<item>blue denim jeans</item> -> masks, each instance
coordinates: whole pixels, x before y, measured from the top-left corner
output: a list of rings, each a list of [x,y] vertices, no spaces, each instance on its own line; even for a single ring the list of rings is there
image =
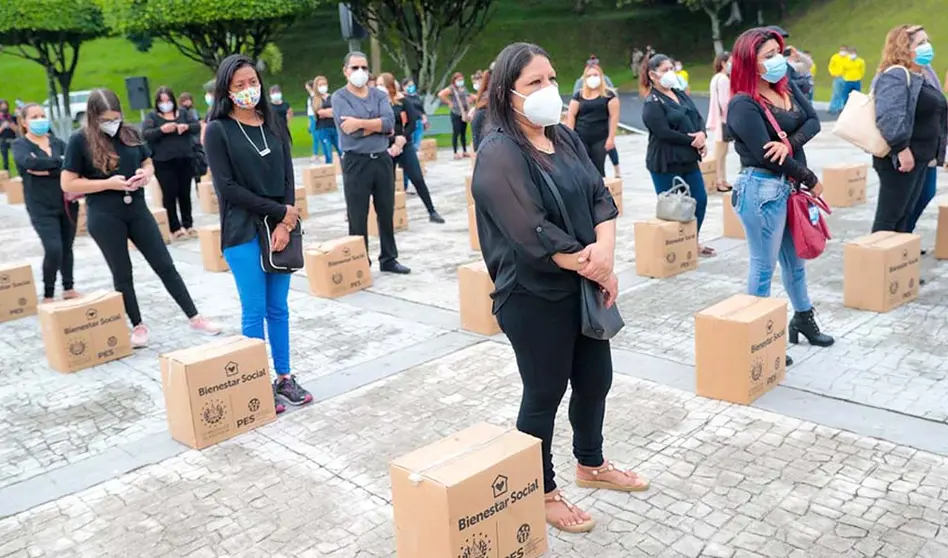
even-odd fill
[[[842,110],[845,104],[845,98],[843,97],[845,86],[845,82],[839,77],[833,79],[832,95],[828,111],[831,114],[839,114]]]
[[[937,193],[937,167],[928,167],[925,179],[922,192],[920,197],[914,208],[914,210],[909,219],[908,228],[908,232],[914,232],[918,221],[929,203],[933,200]]]
[[[771,285],[776,264],[779,259],[784,287],[796,312],[810,311],[812,305],[808,295],[804,261],[798,257],[787,222],[787,204],[791,189],[790,184],[782,177],[761,169],[743,169],[733,186],[731,202],[744,227],[750,256],[750,266],[748,276],[748,294],[760,297],[770,297]]]
[[[685,174],[667,173],[658,173],[650,172],[655,190],[657,194],[667,191],[672,187],[675,177],[680,176],[688,185],[690,189],[690,195],[697,201],[696,214],[698,232],[700,232],[705,215],[708,201],[704,180],[700,170],[696,170]]]
[[[224,249],[223,255],[231,269],[238,291],[242,312],[242,332],[246,337],[264,339],[264,321],[266,325],[275,370],[278,375],[288,375],[290,371],[289,321],[288,298],[291,274],[281,274],[265,273],[261,266],[261,254],[258,240],[255,237],[252,241]]]
[[[313,155],[317,156],[321,148],[325,163],[330,165],[333,161],[332,149],[339,151],[337,143],[337,134],[335,128],[324,128],[320,129],[314,129]]]

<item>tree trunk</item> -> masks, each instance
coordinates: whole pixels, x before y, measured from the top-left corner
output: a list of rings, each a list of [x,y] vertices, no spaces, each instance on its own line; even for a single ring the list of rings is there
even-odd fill
[[[723,53],[724,49],[723,42],[721,36],[721,22],[717,10],[706,8],[705,10],[711,21],[712,38],[714,50],[716,55]]]

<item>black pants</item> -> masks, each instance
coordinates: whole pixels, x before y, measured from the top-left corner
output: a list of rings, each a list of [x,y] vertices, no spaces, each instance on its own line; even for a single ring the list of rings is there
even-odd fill
[[[42,243],[44,254],[42,269],[44,286],[44,298],[53,298],[55,293],[55,287],[57,272],[61,273],[63,289],[67,291],[74,289],[73,272],[74,267],[73,246],[77,228],[78,203],[70,203],[68,215],[64,206],[57,209],[49,208],[28,208],[31,222]]]
[[[419,196],[422,200],[428,212],[431,213],[435,211],[432,200],[423,175],[422,170],[417,154],[413,145],[409,142],[404,146],[401,154],[393,160],[395,163],[402,167],[404,173],[416,189]]]
[[[605,147],[606,138],[598,139],[581,137],[581,139],[591,160],[601,176],[605,176],[605,161],[607,154]]]
[[[115,290],[122,293],[126,312],[133,326],[139,325],[142,321],[133,281],[133,275],[128,246],[128,240],[132,241],[163,283],[167,291],[189,318],[196,316],[198,312],[185,285],[172,260],[157,224],[148,208],[142,195],[136,195],[131,205],[124,204],[120,196],[110,196],[92,200],[87,205],[87,229],[101,250],[111,271]]]
[[[872,228],[872,232],[883,231],[910,232],[914,209],[922,193],[927,172],[927,162],[917,161],[914,169],[908,173],[901,172],[893,166],[890,158],[883,161],[877,160],[873,164],[880,180],[878,203]]]
[[[467,153],[467,135],[466,135],[468,123],[464,121],[460,115],[451,113],[452,133],[452,142],[453,150],[455,154],[458,152],[458,142],[460,139],[460,144],[463,152]]]
[[[597,467],[603,465],[602,436],[606,397],[611,387],[613,372],[609,342],[595,340],[581,335],[580,304],[577,294],[560,301],[552,302],[530,294],[513,293],[500,309],[497,320],[513,347],[523,384],[523,394],[517,422],[517,429],[542,440],[545,494],[556,488],[551,450],[555,416],[568,384],[572,386],[569,408],[569,418],[573,431],[573,453],[582,466]]]
[[[2,160],[3,170],[10,171],[9,159],[9,155],[13,139],[14,138],[0,138],[0,157]]]
[[[167,210],[169,227],[172,234],[182,228],[191,229],[193,225],[191,197],[191,189],[193,177],[193,166],[191,158],[181,158],[165,161],[154,161],[155,175],[162,189],[163,207]],[[179,206],[181,214],[179,221],[178,212]]]
[[[363,236],[368,251],[368,228],[369,198],[372,198],[377,217],[377,224],[380,238],[381,252],[379,259],[381,265],[397,259],[397,249],[395,241],[393,220],[394,214],[394,164],[390,155],[386,152],[369,155],[351,152],[347,152],[342,160],[343,181],[348,221],[349,234],[353,236]]]

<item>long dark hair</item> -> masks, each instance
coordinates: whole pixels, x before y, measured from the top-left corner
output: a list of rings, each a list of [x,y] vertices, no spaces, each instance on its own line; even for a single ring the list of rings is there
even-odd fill
[[[93,165],[96,169],[106,174],[115,170],[119,167],[119,157],[114,148],[111,137],[100,130],[99,126],[102,114],[109,111],[114,111],[122,113],[121,103],[117,95],[109,89],[101,88],[92,91],[88,99],[82,131],[87,141]],[[116,135],[122,143],[128,146],[138,146],[144,143],[138,130],[126,122],[123,116],[119,130]]]
[[[263,120],[265,125],[271,132],[278,133],[273,124],[274,119],[266,92],[267,90],[262,77],[251,59],[243,54],[234,54],[225,58],[221,63],[217,72],[212,92],[214,96],[214,102],[208,116],[208,121],[229,118],[235,107],[230,97],[230,86],[236,72],[244,67],[252,67],[256,74],[261,92],[256,108]]]
[[[650,57],[643,58],[642,65],[640,69],[639,76],[640,81],[639,86],[640,97],[644,97],[648,95],[652,88],[652,84],[651,72],[655,71],[665,62],[672,59],[664,54],[655,54]]]
[[[537,56],[550,58],[547,52],[539,46],[531,43],[520,42],[511,44],[504,48],[498,56],[490,79],[487,110],[488,121],[492,129],[498,128],[534,160],[545,165],[548,161],[526,137],[521,129],[511,102],[515,83],[526,66]],[[556,147],[557,141],[556,126],[549,126],[544,129],[544,134]]]
[[[158,107],[161,97],[163,94],[168,96],[170,101],[173,105],[171,113],[177,114],[178,105],[177,100],[171,88],[167,86],[161,86],[156,91],[154,101],[154,107],[156,112],[160,114],[162,112]]]

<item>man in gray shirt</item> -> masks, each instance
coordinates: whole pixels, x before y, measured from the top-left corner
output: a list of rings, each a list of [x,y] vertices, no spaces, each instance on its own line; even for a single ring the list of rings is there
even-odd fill
[[[381,271],[402,274],[410,274],[410,269],[398,262],[393,223],[394,209],[394,157],[399,155],[406,140],[400,135],[392,143],[389,138],[394,128],[394,116],[388,95],[374,87],[368,87],[368,62],[365,54],[353,51],[345,56],[343,71],[348,81],[348,85],[333,93],[331,100],[334,119],[338,132],[343,158],[341,163],[348,220],[349,234],[363,236],[368,251],[368,227],[369,199],[372,198],[377,216],[381,250],[379,261]]]

